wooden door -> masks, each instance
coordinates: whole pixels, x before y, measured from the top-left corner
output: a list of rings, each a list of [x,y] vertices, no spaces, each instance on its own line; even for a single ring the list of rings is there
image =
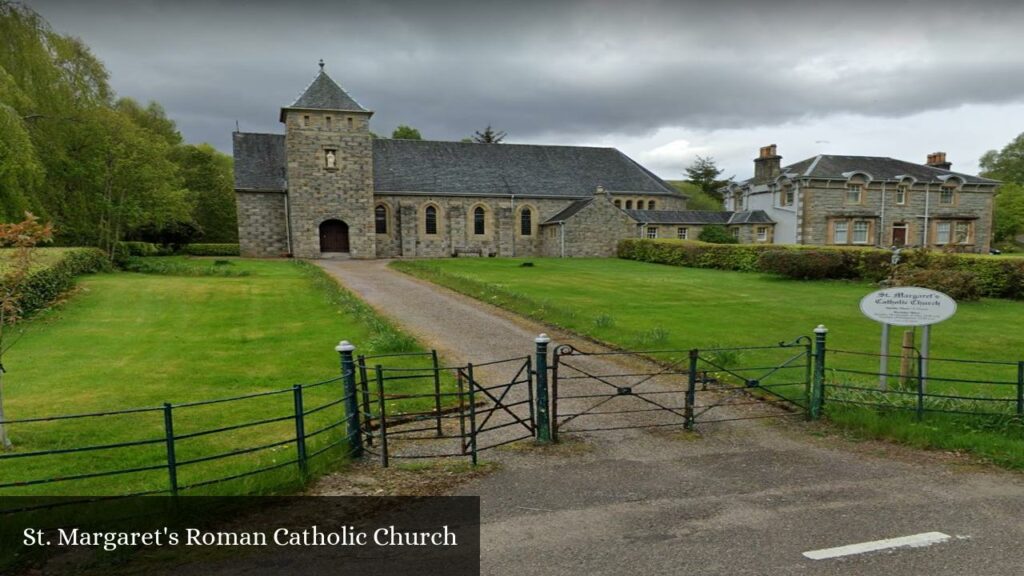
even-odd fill
[[[908,229],[906,224],[894,224],[892,230],[892,244],[895,246],[906,246]]]
[[[320,225],[320,252],[339,252],[346,253],[350,252],[349,243],[348,225],[339,220],[327,220]]]

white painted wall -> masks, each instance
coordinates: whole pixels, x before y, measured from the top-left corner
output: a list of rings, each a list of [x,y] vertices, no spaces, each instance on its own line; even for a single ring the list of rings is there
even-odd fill
[[[751,193],[747,198],[746,210],[764,210],[775,223],[774,244],[797,244],[796,234],[797,230],[797,217],[795,207],[783,207],[777,206],[777,195],[769,192]]]

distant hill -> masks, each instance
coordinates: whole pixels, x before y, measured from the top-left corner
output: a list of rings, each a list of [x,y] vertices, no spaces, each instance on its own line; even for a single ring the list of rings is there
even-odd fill
[[[719,200],[707,194],[694,184],[684,180],[665,180],[678,190],[688,196],[687,208],[693,210],[723,211],[724,207]]]

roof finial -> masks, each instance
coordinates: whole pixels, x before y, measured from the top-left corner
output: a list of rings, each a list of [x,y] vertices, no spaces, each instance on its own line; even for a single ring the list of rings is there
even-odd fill
[[[319,67],[321,71],[323,71],[325,64],[323,59],[321,58],[319,61]]]

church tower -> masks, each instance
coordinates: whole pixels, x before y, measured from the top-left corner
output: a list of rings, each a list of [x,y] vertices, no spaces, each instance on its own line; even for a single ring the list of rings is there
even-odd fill
[[[301,258],[338,257],[371,258],[376,257],[373,221],[373,144],[368,122],[373,113],[361,106],[327,75],[321,59],[319,72],[311,84],[295,102],[281,109],[280,121],[285,124],[286,171],[288,191],[287,214],[294,256]]]

